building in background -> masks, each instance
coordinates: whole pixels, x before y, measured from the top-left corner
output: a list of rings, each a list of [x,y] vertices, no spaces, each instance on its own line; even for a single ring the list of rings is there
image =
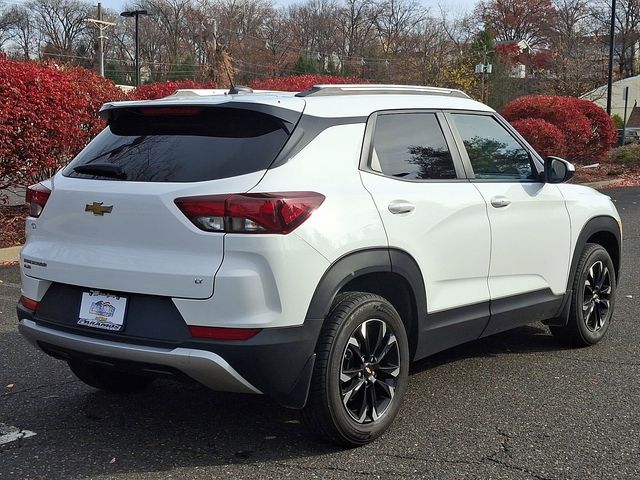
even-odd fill
[[[613,83],[611,110],[611,115],[617,114],[626,122],[631,118],[634,107],[640,103],[640,75],[619,80]],[[603,85],[581,96],[581,98],[587,99],[592,101],[604,109],[606,109],[607,95],[607,86]],[[640,112],[636,112],[634,115],[636,125],[627,124],[626,126],[635,128],[640,127]],[[627,111],[625,116],[625,102],[624,93],[625,87],[629,87],[629,95],[627,103]]]

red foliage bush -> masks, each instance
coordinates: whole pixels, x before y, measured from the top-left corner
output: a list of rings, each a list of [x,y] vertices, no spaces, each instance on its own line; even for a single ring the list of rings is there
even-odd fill
[[[310,74],[305,75],[296,75],[292,76],[268,78],[264,80],[256,80],[250,86],[255,89],[267,90],[290,91],[298,92],[307,90],[315,85],[324,84],[350,84],[367,83],[356,77],[346,77]]]
[[[553,155],[563,157],[566,153],[565,137],[559,128],[545,120],[538,118],[527,118],[525,119],[515,120],[511,122],[513,126],[533,147],[540,155],[545,156]]]
[[[212,89],[216,88],[215,83],[201,83],[189,80],[184,80],[180,81],[170,81],[147,84],[137,87],[130,92],[127,99],[134,100],[150,100],[162,98],[170,95],[174,93],[179,89]]]
[[[43,64],[31,61],[23,62],[12,61],[0,54],[0,97],[2,104],[0,111],[0,190],[10,186],[25,186],[47,178],[79,152],[103,126],[103,121],[96,116],[99,107],[104,101],[122,99],[122,92],[111,81],[103,79],[91,71],[79,68],[69,70],[52,64]]]
[[[616,124],[603,109],[592,102],[584,99],[573,98],[574,106],[590,121],[591,127],[591,135],[586,147],[586,158],[594,160],[601,160],[604,155],[615,146],[617,139]]]
[[[558,149],[564,148],[566,157],[571,160],[585,162],[601,159],[602,155],[608,151],[615,142],[615,126],[604,111],[590,102],[572,97],[546,96],[526,96],[514,100],[506,105],[502,112],[503,116],[512,123],[518,120],[531,119],[542,119],[558,128],[563,135],[564,142],[554,147]],[[521,133],[530,142],[528,135],[531,131]],[[545,148],[553,146],[549,142]],[[536,140],[531,140],[532,146]]]

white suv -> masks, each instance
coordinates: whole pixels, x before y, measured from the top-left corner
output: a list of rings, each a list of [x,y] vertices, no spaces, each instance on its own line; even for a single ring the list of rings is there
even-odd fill
[[[611,321],[621,253],[621,221],[610,198],[584,186],[561,184],[573,175],[573,165],[555,157],[543,159],[495,112],[458,91],[423,87],[346,85],[317,87],[303,93],[263,92],[220,95],[210,91],[183,91],[162,100],[105,104],[101,111],[109,124],[63,171],[27,191],[32,213],[26,222],[28,238],[21,255],[22,297],[18,306],[19,330],[42,351],[65,361],[84,383],[112,392],[141,389],[160,376],[195,380],[212,389],[268,395],[284,406],[301,409],[312,430],[341,444],[365,444],[383,433],[394,419],[406,389],[409,363],[446,348],[532,322],[544,321],[559,338],[575,345],[591,345],[602,339]]]

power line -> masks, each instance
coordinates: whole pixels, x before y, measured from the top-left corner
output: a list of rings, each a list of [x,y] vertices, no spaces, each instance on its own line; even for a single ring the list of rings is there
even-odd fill
[[[364,61],[368,63],[383,62],[381,63],[390,62],[396,62],[392,59],[390,60],[382,58],[372,57],[366,57],[358,55],[345,56],[341,57],[338,53],[324,53],[317,50],[313,51],[295,47],[290,44],[285,44],[281,42],[277,42],[258,37],[250,34],[242,34],[242,36],[256,40],[262,43],[270,43],[274,45],[278,45],[295,52],[309,54],[313,56],[318,56],[330,58],[336,54],[341,61],[352,59],[358,61]],[[230,33],[237,35],[236,31],[223,27],[219,27],[219,29],[224,30]],[[268,50],[265,46],[261,48]]]

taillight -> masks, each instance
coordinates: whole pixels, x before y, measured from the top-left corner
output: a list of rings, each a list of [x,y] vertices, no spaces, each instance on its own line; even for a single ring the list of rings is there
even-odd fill
[[[189,326],[189,330],[192,337],[205,339],[234,341],[247,340],[253,337],[259,333],[262,330],[258,328],[233,328],[213,327],[193,326]]]
[[[36,301],[28,298],[24,296],[20,296],[19,303],[26,308],[34,312],[36,311],[40,303]]]
[[[177,198],[175,202],[179,209],[200,229],[213,232],[242,233],[269,233],[286,234],[291,232],[306,220],[323,202],[325,198],[322,194],[314,192],[282,192],[278,193],[255,193]]]
[[[32,217],[39,217],[43,210],[48,200],[51,193],[51,190],[39,183],[26,188],[26,202],[30,207],[30,211],[29,215]]]

